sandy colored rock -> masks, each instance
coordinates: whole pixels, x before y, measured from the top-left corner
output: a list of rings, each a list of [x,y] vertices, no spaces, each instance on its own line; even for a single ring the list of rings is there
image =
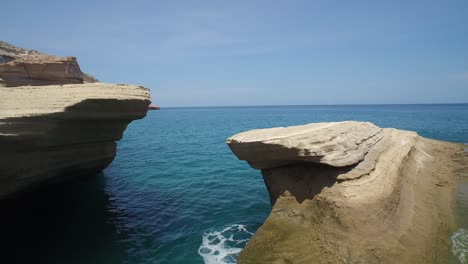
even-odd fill
[[[282,166],[295,163],[308,162],[326,164],[337,167],[343,167],[355,164],[362,160],[371,147],[383,137],[382,129],[368,122],[350,122],[330,123],[318,123],[300,126],[294,126],[283,128],[259,129],[237,134],[226,140],[229,146],[239,159],[248,161],[254,168],[261,169]]]
[[[97,82],[95,78],[82,72],[76,58],[74,57],[66,57],[64,58],[35,51],[16,47],[5,42],[0,41],[0,86],[12,87],[26,85],[33,85],[37,86],[42,85],[67,84],[75,84]]]
[[[71,108],[75,105],[82,104],[86,101],[112,100],[126,102],[130,102],[132,100],[143,101],[149,105],[149,89],[139,86],[120,84],[91,83],[87,84],[74,84],[62,85],[40,86],[22,86],[9,89],[8,88],[0,90],[2,100],[0,102],[0,119],[43,115],[64,112],[63,115],[79,117],[84,118],[91,113],[71,111],[67,112],[67,108]],[[144,117],[137,107],[138,112],[127,112],[118,110],[92,113],[98,116],[103,116],[109,118],[119,118]]]
[[[115,141],[120,139],[128,124],[133,120],[145,117],[150,101],[149,90],[138,86],[95,83],[93,84],[79,84],[44,86],[24,86],[0,89],[0,162],[0,198],[17,192],[47,181],[63,178],[69,178],[80,175],[91,175],[105,168],[114,158],[116,151]]]
[[[280,162],[281,166],[263,167],[262,174],[270,196],[272,207],[270,216],[249,242],[238,258],[238,263],[446,263],[446,258],[450,251],[449,235],[454,226],[453,197],[457,175],[467,167],[462,145],[428,139],[418,136],[415,132],[378,128],[368,123],[354,122],[322,123],[284,129],[258,130],[238,134],[227,141],[234,153],[241,159],[253,157],[253,165],[261,160],[263,164],[277,164],[278,157],[283,160],[284,155],[262,155],[263,148],[274,140],[288,143],[277,144],[280,153],[287,153],[289,163]],[[310,153],[319,153],[319,159],[303,159],[302,154],[307,152],[306,148],[310,148]],[[377,134],[379,139],[362,147],[354,142],[367,142],[358,139],[373,139]],[[284,151],[285,146],[292,146],[298,154],[296,159],[290,152]],[[333,163],[329,161],[355,161],[343,167],[341,162]],[[358,132],[368,126],[368,135]],[[322,159],[331,153],[334,159]],[[237,148],[234,144],[244,144],[243,148]],[[331,142],[345,142],[349,136],[349,143],[329,143]],[[251,152],[250,156],[245,154],[249,147]]]
[[[116,154],[116,141],[120,139],[128,124],[133,120],[142,118],[146,115],[150,101],[149,89],[139,86],[97,83],[93,77],[82,73],[74,57],[62,58],[16,47],[0,41],[0,87],[0,100],[0,199],[48,182],[58,181],[83,175],[93,175],[108,166]]]
[[[115,141],[120,139],[128,124],[133,120],[145,117],[150,102],[149,89],[137,86],[95,83],[91,84],[57,85],[51,86],[26,86],[0,89],[0,157],[0,198],[17,192],[47,181],[87,174],[91,175],[105,168],[113,159],[116,153],[116,146]]]
[[[29,55],[0,65],[0,74],[4,86],[38,85],[64,84],[79,83],[83,83],[83,74],[80,69],[75,57],[62,58],[45,55]]]
[[[28,50],[20,47],[15,46],[3,41],[0,41],[0,64],[3,63],[16,59],[20,57],[35,54],[41,54],[40,52],[32,50]]]

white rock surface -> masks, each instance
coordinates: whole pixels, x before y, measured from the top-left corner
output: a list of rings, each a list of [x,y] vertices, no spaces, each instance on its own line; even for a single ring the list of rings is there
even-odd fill
[[[235,135],[227,139],[227,143],[231,149],[239,159],[248,161],[254,168],[261,169],[275,167],[302,162],[308,162],[324,164],[336,167],[342,167],[355,164],[362,160],[371,147],[383,137],[382,129],[368,122],[345,121],[347,122],[314,123],[306,125],[265,129],[258,129],[245,132]]]

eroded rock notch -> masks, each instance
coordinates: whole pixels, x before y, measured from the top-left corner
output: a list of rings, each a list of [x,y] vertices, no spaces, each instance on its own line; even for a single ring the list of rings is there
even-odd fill
[[[272,204],[271,214],[247,245],[239,257],[239,263],[442,263],[449,252],[449,234],[453,226],[452,200],[456,173],[466,167],[462,145],[423,138],[413,132],[379,127],[367,122],[340,122],[320,123],[291,127],[253,130],[235,135],[227,140],[227,144],[238,158],[246,161],[254,168],[261,170]]]

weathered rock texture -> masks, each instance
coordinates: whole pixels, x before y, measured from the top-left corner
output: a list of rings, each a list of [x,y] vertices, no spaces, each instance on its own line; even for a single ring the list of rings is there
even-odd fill
[[[238,134],[228,139],[227,143],[239,159],[246,160],[255,168],[260,168],[270,196],[273,210],[265,223],[256,233],[239,256],[239,263],[443,263],[449,251],[449,236],[454,220],[452,209],[453,192],[456,179],[455,175],[466,168],[467,160],[464,154],[462,145],[423,138],[412,132],[393,129],[381,129],[370,123],[348,121],[336,123],[321,123],[292,127],[254,130]]]
[[[8,43],[1,41],[0,42],[0,63],[5,63],[9,61],[13,60],[22,56],[25,56],[33,54],[41,54],[37,51],[32,50],[28,50],[18,47],[14,46]]]
[[[25,85],[34,85],[75,84],[89,82],[98,82],[95,78],[82,72],[75,57],[68,57],[64,58],[46,54],[31,50],[22,49],[0,41],[0,85],[9,87]]]
[[[22,82],[18,76],[14,78],[15,82],[8,82],[8,87],[0,87],[0,198],[4,197],[46,182],[65,179],[81,175],[91,175],[105,168],[113,159],[116,153],[116,141],[121,138],[130,121],[145,117],[150,101],[149,89],[140,86],[94,83],[67,84],[74,78],[67,79],[65,75],[55,74],[54,70],[65,65],[57,66],[65,59],[55,60],[43,62],[43,68],[38,69],[36,76],[48,76],[46,81],[68,83],[61,85],[46,85],[41,81],[26,78],[27,86],[12,86]],[[5,78],[4,72],[10,72],[26,57],[22,57],[0,65],[5,71],[0,71],[0,78]],[[69,66],[78,71],[79,67],[74,58]],[[51,76],[58,76],[53,81]],[[31,58],[27,57],[29,63]]]

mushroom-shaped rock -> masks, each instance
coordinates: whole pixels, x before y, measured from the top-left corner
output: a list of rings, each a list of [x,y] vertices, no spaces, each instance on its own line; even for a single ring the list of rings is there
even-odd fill
[[[467,169],[467,158],[462,145],[423,138],[414,132],[387,128],[380,128],[370,123],[349,121],[349,122],[320,123],[282,128],[260,129],[237,134],[227,140],[227,144],[239,159],[248,161],[253,168],[260,169],[271,200],[272,210],[265,223],[252,238],[238,257],[238,263],[437,263],[446,263],[450,247],[449,236],[454,219],[452,199],[456,175]]]
[[[368,122],[345,121],[347,122],[314,123],[306,125],[253,130],[237,134],[227,139],[227,143],[233,152],[239,159],[248,161],[251,166],[258,169],[272,168],[290,164],[306,162],[325,164],[335,167],[342,167],[352,165],[360,162],[369,151],[371,147],[383,137],[382,129]]]

